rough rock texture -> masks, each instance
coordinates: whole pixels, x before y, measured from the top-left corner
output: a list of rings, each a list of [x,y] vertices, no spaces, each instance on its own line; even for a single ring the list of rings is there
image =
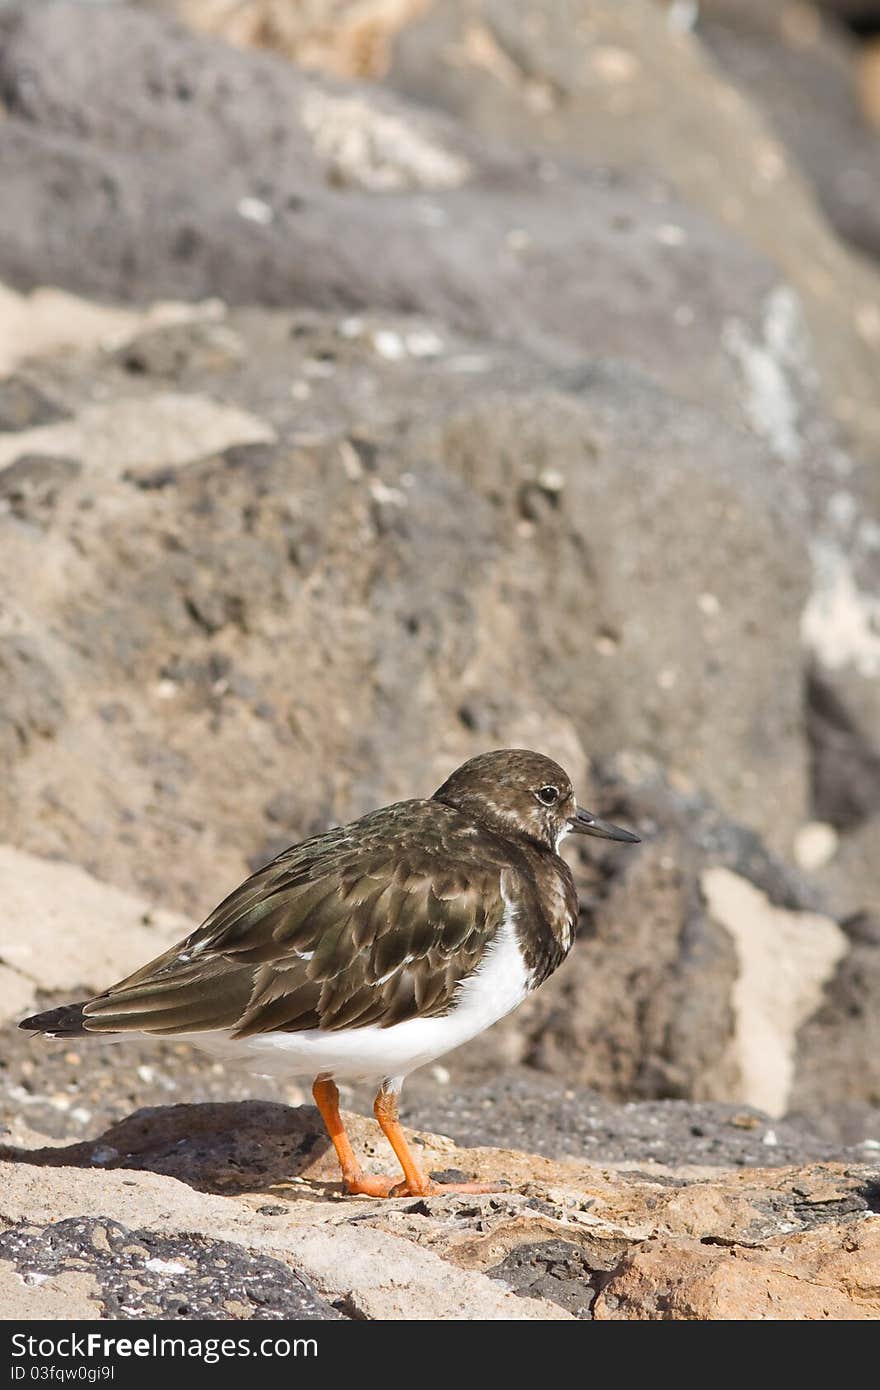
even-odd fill
[[[509,1178],[510,1191],[489,1197],[377,1201],[339,1197],[332,1155],[312,1109],[280,1111],[230,1105],[140,1112],[93,1143],[42,1147],[26,1132],[2,1151],[0,1252],[22,1282],[64,1278],[70,1250],[93,1281],[91,1297],[105,1316],[132,1316],[142,1309],[185,1318],[195,1314],[223,1259],[225,1312],[234,1317],[332,1316],[331,1304],[348,1317],[556,1319],[574,1317],[625,1318],[880,1318],[876,1167],[835,1164],[740,1171],[664,1167],[650,1173],[549,1160],[498,1149],[461,1149],[437,1135],[412,1136],[429,1171]],[[370,1169],[380,1170],[392,1160],[370,1121],[348,1117],[357,1151]],[[50,1221],[49,1242],[37,1239]]]
[[[18,1299],[18,1316],[47,1316],[42,1307],[47,1282],[56,1290],[62,1280],[83,1268],[85,1251],[89,1270],[88,1278],[96,1285],[87,1317],[171,1319],[332,1319],[340,1316],[303,1276],[273,1258],[257,1259],[240,1245],[193,1236],[187,1243],[185,1258],[181,1259],[180,1242],[143,1230],[134,1231],[111,1220],[101,1222],[91,1218],[69,1218],[44,1225],[16,1224],[0,1234],[0,1259],[8,1263],[25,1287],[25,1296]],[[27,1294],[31,1290],[39,1290],[36,1301],[28,1311]]]
[[[223,1268],[237,1270],[234,1317],[423,1316],[442,1297],[442,1316],[474,1316],[861,1316],[877,1302],[869,1280],[880,1094],[880,918],[876,874],[880,809],[880,405],[880,279],[874,264],[876,143],[859,124],[852,45],[806,6],[706,3],[698,10],[646,0],[593,0],[575,20],[559,0],[505,0],[101,3],[31,0],[0,6],[0,876],[0,1097],[13,1148],[67,1146],[54,1207],[18,1154],[0,1274],[6,1309],[32,1297],[37,1317],[206,1309]],[[511,1021],[411,1080],[404,1103],[419,1126],[520,1154],[502,1160],[531,1195],[422,1212],[329,1200],[331,1171],[307,1112],[164,1109],[180,1102],[303,1102],[302,1079],[281,1088],[220,1067],[179,1043],[44,1044],[15,1031],[21,1014],[99,989],[180,935],[248,871],[296,839],[396,797],[428,793],[469,753],[511,743],[542,748],[570,768],[583,802],[640,830],[634,851],[592,844],[570,850],[584,910],[573,958]],[[644,1209],[668,1188],[719,1211],[746,1181],[781,1224],[732,1215],[733,1245],[706,1214],[692,1224],[620,1214],[653,1159]],[[593,1190],[599,1168],[618,1163],[603,1191],[627,1237],[590,1244],[549,1189]],[[302,1183],[292,1244],[279,1243],[275,1193],[302,1141]],[[830,1191],[820,1224],[793,1216],[795,1190]],[[485,1160],[446,1142],[430,1150],[439,1166],[478,1170]],[[451,1259],[499,1223],[518,1232]],[[789,1180],[756,1172],[770,1164],[818,1171]]]
[[[23,287],[47,278],[144,301],[152,293],[296,300],[296,308],[230,310],[217,298],[136,309],[92,305],[60,289],[3,292],[0,345],[10,372],[0,396],[0,578],[6,598],[0,640],[0,740],[8,773],[0,790],[0,825],[11,843],[34,854],[62,856],[143,899],[199,917],[247,870],[297,837],[396,796],[430,791],[459,759],[492,743],[538,743],[570,766],[584,792],[639,823],[646,842],[634,856],[591,853],[576,862],[585,908],[582,941],[568,970],[474,1056],[541,1067],[613,1095],[733,1098],[772,1109],[877,1100],[877,947],[870,833],[880,800],[873,723],[875,638],[867,595],[871,516],[826,406],[828,332],[810,336],[796,293],[758,245],[764,197],[751,188],[747,221],[721,216],[708,187],[673,179],[671,133],[657,134],[654,173],[601,145],[646,120],[656,65],[679,64],[676,101],[706,102],[721,136],[756,126],[693,47],[660,25],[652,67],[627,7],[597,7],[584,43],[597,80],[571,89],[523,145],[516,104],[533,99],[506,69],[486,76],[486,33],[515,48],[512,16],[489,8],[448,72],[446,44],[431,94],[471,123],[411,108],[388,90],[333,87],[273,58],[197,39],[141,9],[38,4],[4,10],[2,159],[19,147],[103,166],[132,190],[101,223],[102,251],[44,211],[96,212],[76,174],[64,199],[30,156],[20,167],[21,195],[4,200],[6,270]],[[80,980],[28,977],[16,943],[1,959],[26,974],[10,982],[10,1000],[30,999],[34,988],[96,987],[114,972],[83,961]],[[401,90],[435,24],[459,22],[453,5],[403,30],[393,79]],[[831,853],[794,876],[750,835],[784,858],[809,842],[819,821]],[[550,4],[534,64],[561,63]],[[767,948],[781,954],[780,997],[760,998]],[[742,879],[729,912],[707,888],[723,869]],[[158,241],[145,209],[165,189],[174,206]],[[596,142],[576,160],[572,142],[594,104]],[[821,235],[804,200],[791,196],[788,222]],[[346,138],[365,109],[378,121],[369,145]],[[175,219],[192,233],[182,258],[167,250]],[[617,108],[631,85],[626,53],[642,73],[639,101]],[[112,82],[88,58],[97,49],[117,56]],[[550,170],[545,147],[553,136],[573,156]],[[25,922],[42,892],[21,873]],[[285,204],[279,178],[298,185],[303,203]]]

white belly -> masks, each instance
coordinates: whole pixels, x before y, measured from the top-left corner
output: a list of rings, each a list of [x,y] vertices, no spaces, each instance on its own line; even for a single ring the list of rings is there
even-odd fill
[[[316,1077],[320,1074],[348,1080],[400,1078],[478,1035],[518,1006],[528,993],[528,977],[511,923],[504,922],[477,972],[460,985],[453,1008],[443,1017],[413,1019],[385,1028],[372,1025],[341,1032],[310,1030],[261,1034],[237,1041],[225,1033],[194,1033],[184,1036],[195,1045],[260,1075]]]

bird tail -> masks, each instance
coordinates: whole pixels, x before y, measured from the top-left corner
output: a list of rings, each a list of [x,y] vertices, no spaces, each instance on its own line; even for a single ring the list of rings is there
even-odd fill
[[[86,1031],[84,1024],[84,1007],[88,1000],[77,1003],[63,1006],[23,1019],[18,1025],[21,1029],[57,1037],[65,1037],[83,1035]]]

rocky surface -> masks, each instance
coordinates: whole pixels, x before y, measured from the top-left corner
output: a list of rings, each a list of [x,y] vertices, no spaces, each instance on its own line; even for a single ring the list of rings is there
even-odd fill
[[[870,1277],[880,1105],[880,745],[879,276],[867,50],[809,6],[593,0],[574,27],[566,4],[365,0],[121,3],[15,0],[0,6],[0,871],[0,1095],[11,1164],[0,1251],[0,1305],[50,1316],[198,1316],[225,1280],[235,1317],[420,1317],[442,1296],[442,1316],[596,1317],[865,1316],[878,1302]],[[462,758],[490,746],[541,747],[570,768],[585,803],[640,830],[642,845],[571,852],[584,912],[573,958],[514,1018],[410,1082],[405,1107],[439,1166],[511,1172],[510,1195],[419,1210],[340,1201],[316,1133],[300,1080],[279,1089],[170,1042],[48,1046],[16,1032],[21,1014],[100,989],[182,934],[251,869],[300,837],[397,797],[430,793]],[[701,1217],[669,1216],[669,1190]],[[51,1164],[51,1193],[32,1180]]]
[[[880,250],[880,203],[877,192],[880,175],[880,146],[860,99],[859,67],[862,50],[853,35],[815,8],[783,0],[702,0],[697,32],[724,72],[759,104],[814,187],[823,209],[841,236],[875,258]]]
[[[160,1316],[191,1317],[222,1279],[224,1312],[236,1317],[358,1317],[548,1319],[570,1318],[798,1318],[877,1319],[880,1315],[878,1186],[876,1165],[851,1163],[734,1171],[686,1167],[588,1166],[581,1161],[558,1162],[499,1149],[461,1148],[433,1134],[412,1135],[430,1172],[507,1179],[511,1188],[497,1195],[379,1201],[340,1197],[332,1153],[313,1110],[250,1105],[181,1106],[137,1113],[93,1142],[42,1146],[23,1129],[2,1151],[0,1256],[9,1278],[31,1286],[34,1316],[45,1288],[48,1317],[61,1279],[89,1271],[91,1316],[127,1316],[157,1307]],[[393,1161],[371,1122],[351,1116],[356,1148],[371,1171]]]

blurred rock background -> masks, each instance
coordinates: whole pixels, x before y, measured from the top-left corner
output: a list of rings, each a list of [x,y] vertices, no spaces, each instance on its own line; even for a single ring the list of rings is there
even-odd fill
[[[582,937],[568,966],[509,1022],[410,1085],[410,1114],[465,1140],[474,1121],[454,1109],[463,1083],[490,1099],[499,1064],[519,1079],[501,1109],[506,1144],[539,1143],[526,1117],[548,1086],[591,1089],[609,1101],[725,1102],[786,1116],[829,1145],[880,1144],[880,213],[880,7],[777,0],[302,0],[156,0],[139,4],[30,0],[0,5],[0,821],[5,919],[0,935],[6,1101],[48,1133],[78,1137],[141,1102],[258,1092],[170,1044],[37,1052],[13,1027],[29,1004],[98,988],[203,915],[247,872],[296,839],[397,797],[429,794],[459,761],[486,747],[527,744],[561,759],[595,808],[641,828],[639,850],[573,852],[583,905]]]

